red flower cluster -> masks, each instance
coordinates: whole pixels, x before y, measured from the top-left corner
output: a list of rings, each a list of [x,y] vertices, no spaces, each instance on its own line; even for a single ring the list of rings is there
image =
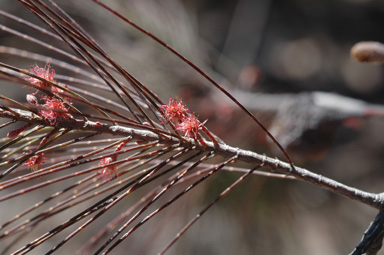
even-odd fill
[[[177,125],[177,129],[184,132],[184,136],[191,137],[192,137],[195,139],[199,138],[198,137],[198,132],[205,123],[206,122],[205,120],[202,124],[198,119],[198,118],[192,115],[190,115]]]
[[[41,164],[45,163],[45,160],[49,159],[45,157],[44,158],[44,153],[42,153],[31,157],[24,163],[23,164],[33,171],[37,171],[41,166]]]
[[[67,114],[68,110],[63,101],[57,98],[51,97],[42,97],[42,99],[46,102],[42,105],[42,109],[40,110],[40,114],[46,119],[50,121],[51,125],[54,125],[57,119],[68,118],[69,118],[69,115]]]
[[[168,105],[161,105],[161,109],[164,116],[168,122],[172,121],[176,126],[177,130],[184,131],[184,136],[196,139],[198,139],[198,132],[206,121],[201,124],[196,116],[195,116],[183,105],[181,99],[178,103],[175,99],[170,98]]]
[[[49,62],[47,62],[44,68],[41,68],[37,66],[37,65],[30,69],[29,68],[29,72],[34,74],[51,82],[54,82],[55,69],[51,68]],[[39,87],[45,87],[43,86],[50,87],[50,85],[49,83],[33,77],[29,77],[24,79]],[[38,91],[36,91],[33,95],[37,94]]]
[[[181,122],[186,118],[187,118],[189,114],[189,110],[182,104],[182,100],[181,99],[178,103],[175,99],[170,98],[168,105],[162,105],[162,109],[165,117],[166,117],[167,121],[171,121],[176,124],[177,123]]]
[[[28,71],[38,76],[47,80],[48,81],[43,81],[39,79],[32,77],[28,77],[24,79],[39,87],[50,90],[55,96],[50,96],[44,95],[39,98],[45,103],[39,104],[38,99],[34,96],[40,91],[38,90],[34,93],[27,95],[27,101],[32,105],[38,108],[40,115],[50,122],[51,126],[55,124],[57,119],[70,118],[68,111],[69,108],[64,105],[68,104],[72,104],[70,98],[63,96],[64,90],[51,85],[49,82],[54,82],[68,89],[67,85],[59,83],[54,80],[55,70],[51,67],[49,63],[46,63],[45,67],[41,68],[36,65]]]

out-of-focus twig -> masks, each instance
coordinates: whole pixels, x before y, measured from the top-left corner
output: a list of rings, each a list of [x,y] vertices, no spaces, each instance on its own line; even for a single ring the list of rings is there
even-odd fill
[[[367,118],[380,117],[384,117],[384,105],[373,104],[360,100],[328,92],[304,92],[296,94],[277,94],[253,93],[236,91],[232,94],[249,109],[259,116],[262,116],[264,122],[270,129],[272,134],[277,138],[284,148],[288,150],[293,156],[297,155],[294,160],[305,161],[317,160],[325,155],[332,143],[332,138],[339,127],[344,126],[358,122],[362,123]]]

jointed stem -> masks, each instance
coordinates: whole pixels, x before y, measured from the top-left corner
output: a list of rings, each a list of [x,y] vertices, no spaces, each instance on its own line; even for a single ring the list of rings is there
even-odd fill
[[[338,182],[300,167],[292,168],[290,164],[277,159],[258,154],[254,152],[233,147],[226,144],[214,144],[213,142],[205,141],[205,146],[197,145],[193,139],[186,138],[182,141],[173,136],[158,135],[157,133],[151,131],[119,126],[98,123],[90,121],[76,120],[67,120],[62,122],[56,123],[57,127],[66,128],[70,127],[74,130],[85,131],[93,131],[125,137],[130,137],[142,141],[159,141],[160,144],[165,144],[172,145],[179,144],[180,147],[190,148],[194,147],[198,150],[203,151],[211,151],[226,158],[236,156],[238,160],[254,164],[264,164],[264,166],[278,172],[294,176],[299,179],[336,193],[378,209],[382,209],[383,200],[383,196],[379,194],[365,192]],[[0,110],[0,117],[12,119],[42,125],[48,125],[44,120],[37,116],[32,116],[25,112],[20,110],[13,109],[13,112],[4,110]],[[17,111],[17,116],[13,113]]]

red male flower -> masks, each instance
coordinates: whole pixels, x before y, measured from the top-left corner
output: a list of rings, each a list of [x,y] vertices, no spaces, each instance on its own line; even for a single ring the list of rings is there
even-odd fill
[[[24,163],[23,164],[33,171],[37,171],[41,166],[41,164],[45,163],[45,160],[49,159],[45,157],[44,158],[44,153],[40,153],[42,154],[35,155],[31,157]]]
[[[33,77],[28,77],[24,79],[39,87],[43,87],[50,88],[50,91],[57,96],[61,98],[62,98],[65,103],[71,104],[71,99],[65,94],[65,90],[55,86],[53,86],[47,82]],[[41,68],[36,65],[31,69],[29,69],[29,72],[33,73],[38,76],[47,80],[48,81],[53,82],[57,84],[66,89],[69,87],[65,84],[60,83],[54,80],[55,70],[51,67],[49,62],[47,62],[44,68]],[[37,94],[38,90],[36,92],[30,95],[31,96]]]
[[[48,62],[47,62],[44,68],[41,68],[37,66],[37,65],[27,71],[34,74],[49,81],[53,82],[54,80],[55,71],[54,69],[50,67],[50,63]],[[49,87],[51,85],[50,84],[46,82],[36,78],[32,77],[29,77],[24,79],[39,87],[43,87],[45,86]],[[36,91],[37,92],[33,94],[35,94],[38,92]]]
[[[57,119],[59,118],[60,120],[63,118],[69,119],[70,117],[67,112],[68,112],[68,108],[64,106],[64,102],[56,98],[44,96],[45,97],[42,97],[45,102],[45,104],[41,106],[44,108],[40,110],[40,115],[46,119],[50,121],[51,125],[54,125]]]
[[[198,118],[193,115],[183,104],[181,100],[178,102],[177,100],[170,98],[168,105],[162,105],[161,110],[164,116],[168,122],[172,121],[176,125],[176,129],[184,132],[184,136],[196,139],[200,138],[199,137],[198,133],[202,128],[206,121],[201,124]]]
[[[194,116],[192,115],[190,115],[180,123],[178,124],[177,129],[184,132],[184,136],[196,139],[198,139],[198,132],[204,124],[206,121],[202,123]]]
[[[178,103],[175,99],[170,98],[168,105],[163,105],[162,104],[161,109],[167,121],[171,121],[175,123],[176,124],[182,122],[189,114],[189,110],[183,105],[181,99]]]

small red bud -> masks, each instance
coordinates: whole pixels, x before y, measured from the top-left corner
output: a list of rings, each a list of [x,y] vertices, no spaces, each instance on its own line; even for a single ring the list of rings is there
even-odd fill
[[[115,166],[108,166],[101,169],[98,174],[107,180],[110,181],[115,178],[118,177],[117,168],[117,166],[113,165]],[[106,157],[108,158],[104,158],[99,162],[99,166],[103,166],[111,163],[115,161],[116,159],[116,157]]]
[[[12,138],[18,136],[21,132],[25,130],[31,126],[33,125],[30,124],[28,124],[23,127],[16,129],[10,131],[7,135],[8,138]]]
[[[20,134],[23,130],[21,129],[15,129],[11,131],[7,134],[8,139],[9,138],[11,138],[15,137]]]

